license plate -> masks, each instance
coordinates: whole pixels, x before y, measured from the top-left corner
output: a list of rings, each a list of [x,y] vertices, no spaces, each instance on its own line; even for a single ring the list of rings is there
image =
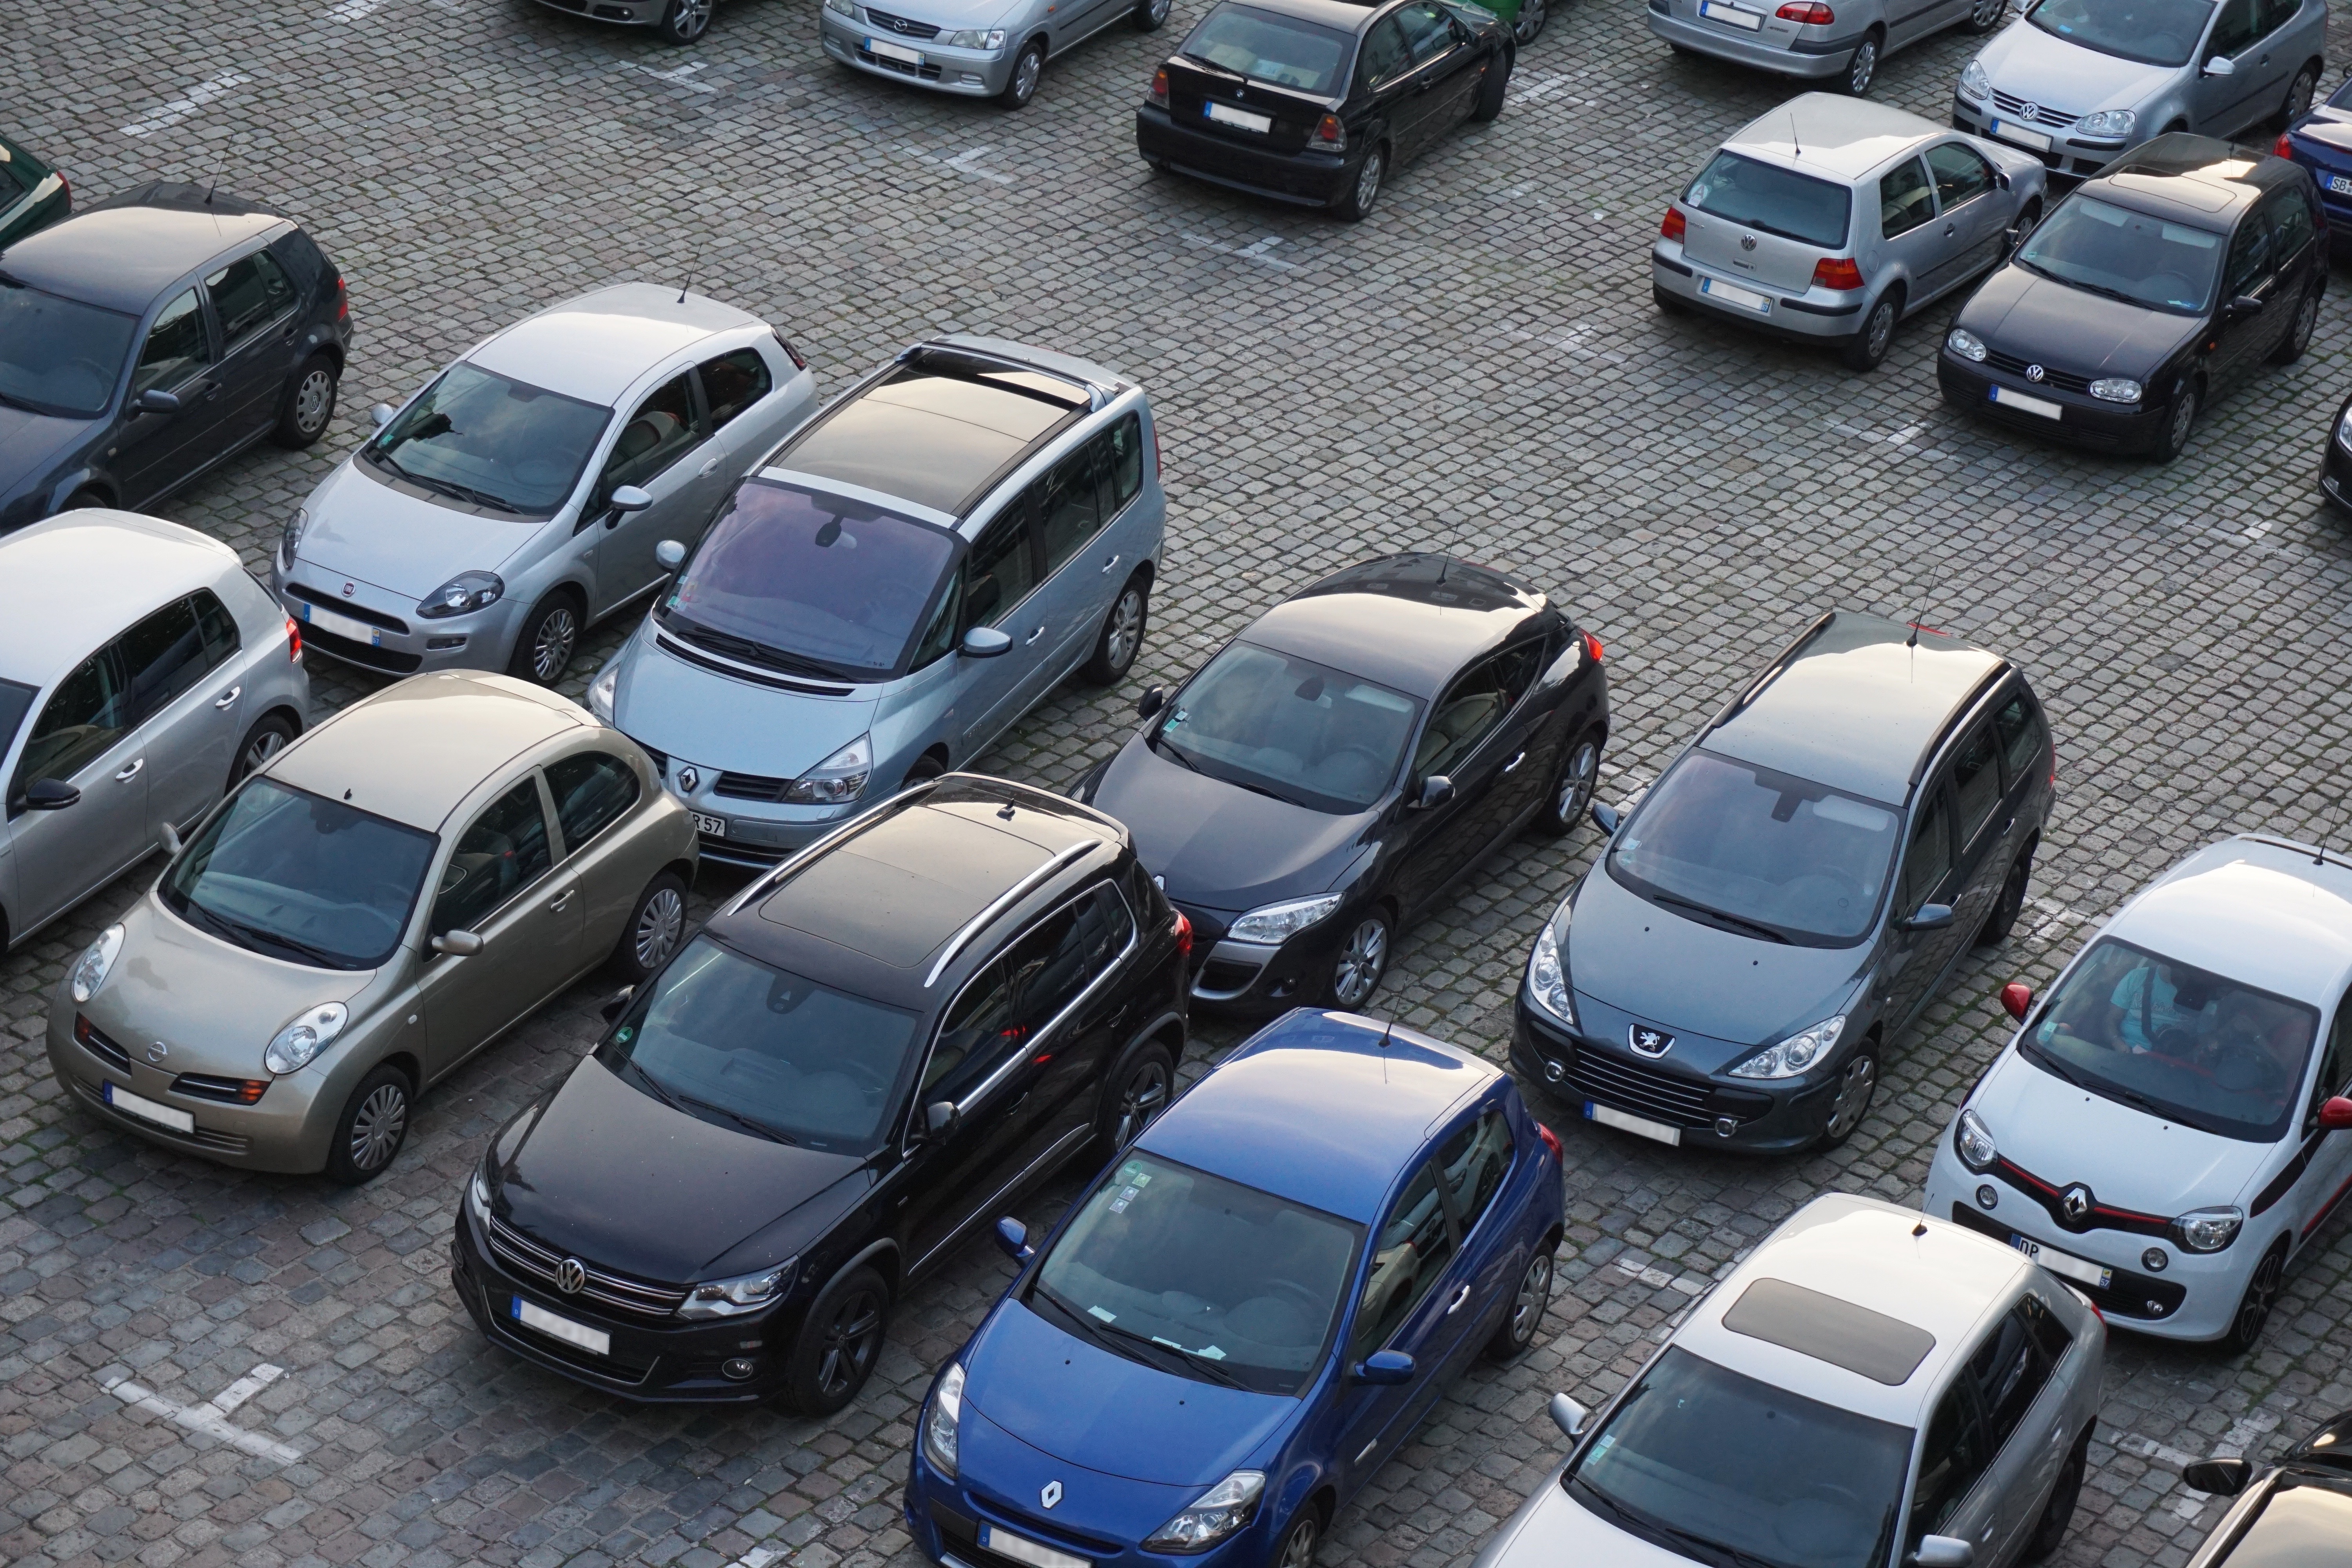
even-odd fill
[[[979,1531],[980,1546],[998,1556],[1040,1568],[1094,1568],[1091,1560],[1052,1548],[983,1523]]]
[[[1988,122],[1988,134],[2038,151],[2046,152],[2053,146],[2053,137],[2048,134],[2026,129],[1998,118]]]
[[[194,1121],[192,1114],[148,1100],[127,1091],[110,1081],[104,1081],[102,1094],[106,1104],[127,1114],[185,1134],[194,1131]]]
[[[2327,189],[2334,194],[2352,195],[2352,179],[2342,175],[2329,175],[2326,182]]]
[[[728,824],[725,818],[689,812],[699,832],[708,837],[724,839],[727,836]]]
[[[373,647],[383,647],[383,632],[362,622],[298,600],[300,611],[299,619],[322,630]]]
[[[2011,1245],[2050,1272],[2103,1289],[2110,1288],[2113,1280],[2113,1270],[2042,1244],[2022,1235],[2011,1234]]]
[[[2006,407],[2012,407],[2054,420],[2062,418],[2063,405],[1996,384],[1990,390],[1990,400]]]
[[[1760,314],[1769,314],[1771,300],[1765,295],[1711,278],[1701,278],[1698,291],[1711,299]]]
[[[1260,133],[1269,132],[1273,123],[1271,116],[1255,113],[1212,101],[1203,106],[1206,117],[1212,121]]]
[[[610,1334],[547,1310],[516,1295],[511,1300],[511,1315],[524,1325],[551,1337],[601,1356],[610,1353]]]
[[[919,51],[877,38],[869,37],[865,41],[867,51],[878,57],[920,67],[925,61],[925,56]]]
[[[1760,14],[1748,11],[1727,5],[1717,4],[1715,0],[1701,0],[1699,14],[1704,18],[1750,31],[1759,30],[1763,18]]]
[[[1586,1101],[1583,1108],[1584,1113],[1589,1120],[1673,1146],[1679,1146],[1682,1135],[1680,1128],[1636,1116],[1594,1101]]]

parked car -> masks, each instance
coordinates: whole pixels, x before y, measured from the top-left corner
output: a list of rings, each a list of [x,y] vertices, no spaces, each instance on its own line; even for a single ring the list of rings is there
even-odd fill
[[[914,0],[915,15],[887,11],[854,0],[826,0],[818,12],[820,44],[827,55],[845,67],[944,92],[994,99],[1005,109],[1019,110],[1034,99],[1048,60],[1122,21],[1145,34],[1160,29],[1171,12],[1171,0]]]
[[[1761,0],[1649,0],[1646,18],[1650,30],[1679,53],[1700,54],[1784,76],[1804,79],[1835,79],[1835,89],[1857,98],[1869,91],[1885,56],[1958,25],[1974,35],[1990,32],[2007,12],[2007,0],[1929,0],[1902,12],[1880,0],[1794,0],[1769,11]]]
[[[1622,820],[1607,805],[1592,810],[1612,842],[1538,934],[1515,1005],[1514,1064],[1596,1121],[1661,1142],[1765,1153],[1837,1145],[1868,1115],[1885,1055],[1971,945],[2001,942],[2023,908],[2035,849],[2055,797],[2054,750],[2041,707],[2023,673],[2005,658],[1925,627],[1843,610],[1822,616],[1724,707]]]
[[[2352,865],[2288,840],[2242,834],[2198,851],[2134,898],[2066,967],[2039,1006],[2021,984],[2006,988],[2002,1000],[2022,1026],[1969,1097],[1933,1158],[1923,1208],[2017,1247],[2080,1286],[2111,1320],[2158,1337],[2215,1342],[2234,1355],[2257,1345],[2286,1268],[2352,1188]]]
[[[2340,509],[2352,510],[2352,395],[2347,395],[2339,405],[2330,426],[2330,434],[2323,448],[2320,484],[2323,493]]]
[[[1129,825],[1142,858],[1210,948],[1194,978],[1194,1000],[1231,1008],[1275,1012],[1292,1005],[1363,1006],[1385,973],[1396,935],[1522,827],[1557,837],[1576,826],[1591,800],[1609,723],[1602,645],[1531,586],[1505,574],[1437,554],[1405,553],[1362,562],[1316,583],[1265,613],[1170,694],[1156,686],[1142,696],[1143,729],[1078,785],[1077,796]]]
[[[396,410],[379,405],[376,434],[325,476],[287,525],[272,563],[272,586],[315,647],[346,662],[393,675],[457,668],[500,670],[549,686],[562,679],[587,626],[640,604],[670,576],[656,548],[662,539],[698,540],[738,479],[815,406],[815,381],[801,354],[761,319],[717,301],[651,283],[612,284],[522,320],[463,355]]]
[[[999,1221],[999,1238],[1020,1266],[1013,1286],[936,1378],[919,1415],[903,1506],[907,1526],[928,1561],[1036,1564],[1198,1563],[1208,1568],[1307,1565],[1337,1511],[1405,1445],[1459,1369],[1481,1353],[1508,1361],[1535,1342],[1548,1304],[1564,1216],[1559,1141],[1529,1114],[1508,1076],[1473,1054],[1407,1029],[1349,1015],[1293,1010],[1227,1057],[1130,1145],[1035,1249],[1017,1220]]]
[[[1654,298],[1666,312],[1699,311],[1801,341],[1837,346],[1850,369],[1873,370],[1886,357],[1898,322],[1997,266],[2040,218],[2045,195],[2043,170],[2032,158],[1892,108],[1822,93],[1808,93],[1756,120],[1722,144],[1667,211],[1652,250]]]
[[[1069,674],[1104,685],[1123,679],[1142,644],[1165,521],[1154,417],[1144,389],[1115,372],[1062,354],[987,338],[952,337],[916,344],[842,395],[781,448],[761,458],[693,555],[664,546],[677,576],[646,619],[588,686],[590,707],[646,745],[700,826],[707,859],[768,866],[901,786],[965,765]]]
[[[719,0],[538,0],[551,8],[614,24],[648,28],[665,41],[677,46],[696,43],[709,31]]]
[[[2352,1553],[2352,1411],[2326,1422],[2257,1480],[2252,1464],[2242,1457],[2218,1458],[2189,1464],[2181,1474],[2189,1489],[2239,1499],[2190,1560],[2189,1568],[2287,1568],[2294,1564],[2342,1561]]]
[[[2352,75],[2323,103],[2293,120],[2273,146],[2274,154],[2300,164],[2311,172],[2324,215],[2332,222],[2352,222]]]
[[[247,773],[266,763],[303,728],[310,687],[294,630],[226,545],[178,524],[128,513],[85,509],[0,537],[0,748],[7,780],[5,827],[0,827],[0,948],[18,944],[149,855],[169,829],[192,825]]]
[[[852,1402],[874,1369],[895,1300],[950,1258],[971,1228],[1073,1157],[1113,1153],[1165,1107],[1185,1042],[1183,923],[1150,883],[1118,825],[1048,793],[961,773],[908,791],[747,888],[651,981],[617,999],[597,1049],[499,1134],[467,1190],[454,1247],[458,1295],[494,1342],[577,1381],[637,1400],[746,1401],[781,1395],[808,1414],[827,1415]]]
[[[2233,138],[2278,115],[2292,121],[2310,107],[2322,68],[2328,8],[2323,0],[2145,0],[2121,6],[2104,0],[2038,0],[1962,69],[1954,103],[1954,125],[2029,149],[2054,174],[2092,175],[2134,146],[2160,134],[2185,131],[2216,138]]]
[[[658,971],[679,943],[695,853],[691,823],[635,746],[562,698],[503,676],[442,674],[400,682],[347,708],[269,758],[194,831],[149,892],[76,958],[51,998],[47,1050],[59,1088],[105,1122],[167,1147],[248,1170],[325,1173],[353,1185],[381,1175],[402,1148],[417,1096],[602,961],[632,981]]]
[[[268,207],[198,187],[154,183],[105,199],[8,246],[0,276],[0,531],[77,507],[148,507],[265,436],[291,449],[312,445],[328,427],[352,331],[343,279],[305,231]]]
[[[71,206],[71,195],[66,177],[19,143],[0,135],[0,250],[18,239],[68,216]]]
[[[1871,1198],[1832,1193],[1806,1204],[1698,1302],[1595,1420],[1565,1394],[1552,1400],[1552,1415],[1571,1441],[1568,1458],[1478,1554],[1477,1568],[1564,1568],[1583,1563],[1794,1563],[1815,1568],[2008,1568],[2047,1560],[2063,1542],[2079,1498],[2102,1389],[2106,1333],[2099,1315],[2058,1279],[1970,1233]]]
[[[1388,178],[1463,121],[1491,122],[1504,109],[1516,46],[1511,28],[1486,9],[1433,0],[1221,0],[1156,71],[1136,121],[1138,147],[1148,165],[1288,202],[1327,208],[1344,220],[1360,221],[1372,210]]]
[[[2309,174],[2291,162],[2200,136],[2160,136],[2076,188],[1958,310],[1937,362],[1943,397],[1951,407],[2097,449],[2143,453],[2167,463],[2186,448],[2201,409],[2263,363],[2291,364],[2307,346],[2328,279],[2328,236]]]

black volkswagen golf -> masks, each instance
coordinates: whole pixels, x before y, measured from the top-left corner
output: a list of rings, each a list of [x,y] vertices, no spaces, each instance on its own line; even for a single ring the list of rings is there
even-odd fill
[[[2023,908],[2035,848],[2054,799],[2054,748],[2040,706],[2021,672],[2003,658],[1928,628],[1841,611],[1821,617],[1723,709],[1621,823],[1606,805],[1592,810],[1612,843],[1538,934],[1517,1002],[1513,1058],[1519,1069],[1601,1123],[1663,1142],[1765,1153],[1837,1144],[1850,1136],[1869,1110],[1885,1048],[1936,993],[1969,944],[2002,941]]]
[[[1142,858],[1209,948],[1197,971],[1194,999],[1261,1012],[1306,1004],[1361,1007],[1385,973],[1395,933],[1522,827],[1556,837],[1576,826],[1591,799],[1609,725],[1602,645],[1531,586],[1496,571],[1436,554],[1409,553],[1364,562],[1322,580],[1266,612],[1169,697],[1154,687],[1142,699],[1147,726],[1080,786],[1079,796],[1128,825]]]
[[[894,1301],[974,1227],[1070,1158],[1119,1149],[1167,1103],[1184,1042],[1188,928],[1144,873],[1119,826],[1066,799],[994,779],[953,773],[908,791],[754,880],[652,980],[615,1002],[610,1032],[568,1077],[500,1131],[466,1189],[453,1243],[455,1289],[495,1342],[585,1384],[638,1400],[726,1402],[776,1397],[818,1415],[849,1404],[872,1371]]]

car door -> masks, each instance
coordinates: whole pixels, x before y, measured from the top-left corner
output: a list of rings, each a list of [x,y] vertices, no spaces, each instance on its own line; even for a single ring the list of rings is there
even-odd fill
[[[1516,1140],[1508,1117],[1499,1104],[1490,1104],[1440,1142],[1435,1157],[1457,1234],[1462,1237],[1464,1289],[1468,1293],[1447,1304],[1449,1312],[1462,1321],[1450,1370],[1457,1368],[1487,1340],[1488,1331],[1513,1301],[1516,1285],[1528,1259],[1530,1237],[1513,1229],[1508,1214],[1495,1212],[1496,1199],[1513,1162]]]
[[[709,427],[720,442],[725,458],[716,473],[710,509],[713,517],[740,478],[788,432],[792,408],[783,400],[774,398],[775,372],[759,348],[747,346],[705,360],[696,368]],[[693,540],[680,539],[690,547]]]
[[[1885,254],[1877,270],[1883,274],[1899,268],[1907,279],[1908,304],[1916,304],[1933,291],[1938,270],[1948,268],[1947,249],[1936,220],[1933,182],[1921,157],[1914,153],[1883,174],[1877,183],[1880,232]],[[1875,288],[1881,281],[1877,276],[1867,280]]]
[[[1979,1416],[1981,1447],[1989,1456],[1980,1500],[1969,1500],[1990,1540],[1969,1535],[1987,1566],[2014,1561],[2037,1521],[2040,1504],[2057,1478],[2075,1435],[2064,1426],[2063,1392],[2051,1389],[2053,1376],[2069,1336],[2046,1302],[2029,1291],[1991,1324],[1964,1359],[1959,1380],[1973,1397]]]
[[[631,598],[666,574],[654,558],[656,546],[663,539],[698,540],[719,501],[711,483],[725,471],[725,447],[710,439],[697,402],[692,371],[671,377],[640,400],[624,422],[607,454],[576,530],[590,532],[597,600],[591,615],[601,615]],[[625,485],[643,489],[653,498],[651,505],[631,514],[615,511],[610,504],[614,492]]]
[[[1400,1445],[1443,1384],[1439,1371],[1458,1333],[1460,1312],[1448,1313],[1446,1306],[1463,1282],[1455,1277],[1459,1247],[1436,1165],[1425,1158],[1419,1160],[1373,1236],[1365,1282],[1352,1315],[1345,1349],[1333,1454],[1343,1494],[1360,1486]],[[1404,1384],[1382,1385],[1358,1381],[1353,1370],[1381,1350],[1412,1356],[1415,1374]]]
[[[226,785],[239,736],[237,701],[242,693],[213,679],[237,650],[235,623],[209,589],[176,601],[135,624],[121,638],[131,719],[146,760],[149,823],[187,827],[218,798]]]
[[[1469,34],[1434,0],[1412,0],[1394,14],[1411,59],[1410,94],[1423,100],[1415,117],[1411,153],[1399,153],[1399,163],[1418,155],[1468,115],[1478,76],[1476,52],[1470,46]]]
[[[1480,797],[1471,831],[1474,859],[1516,828],[1538,802],[1548,782],[1559,738],[1546,725],[1557,707],[1558,688],[1538,691],[1538,681],[1547,664],[1550,639],[1540,634],[1508,646],[1491,659],[1496,686],[1507,707],[1506,719],[1461,768]]]
[[[1052,648],[1038,683],[1039,696],[1089,654],[1113,595],[1125,580],[1115,574],[1117,552],[1094,548],[1106,522],[1102,477],[1108,459],[1109,432],[1106,428],[1054,466],[1034,490],[1034,513],[1045,575],[1040,595]]]
[[[463,930],[478,935],[483,946],[471,955],[431,953],[418,984],[425,1016],[425,1079],[437,1079],[568,983],[582,966],[583,913],[575,867],[556,869],[542,785],[535,768],[500,793],[470,820],[442,865],[428,923],[428,938]]]
[[[2278,282],[2276,239],[2267,213],[2258,205],[2243,214],[2231,238],[2224,263],[2222,284],[2215,308],[2212,339],[2217,344],[2207,363],[2216,391],[2251,373],[2275,342],[2292,311]],[[2242,314],[2236,303],[2242,299],[2261,302],[2262,310]]]
[[[1431,710],[1418,739],[1398,821],[1405,840],[1394,885],[1408,917],[1433,899],[1488,841],[1494,785],[1512,753],[1498,745],[1489,747],[1512,710],[1504,660],[1496,656],[1477,660],[1458,674]],[[1451,779],[1454,788],[1450,799],[1426,807],[1415,805],[1425,782],[1437,776]]]
[[[1026,1093],[1028,1103],[1016,1113],[1026,1125],[1013,1171],[1069,1151],[1096,1121],[1104,1078],[1133,1024],[1134,993],[1122,973],[1139,927],[1116,884],[1105,882],[1080,893],[1032,931],[1014,953],[1014,964],[1033,1066],[1038,1069]]]
[[[1026,708],[1023,699],[1033,687],[1046,651],[1047,626],[1041,598],[1030,493],[1025,491],[1009,500],[975,540],[963,561],[956,637],[978,626],[1004,631],[1013,644],[1003,655],[977,660],[960,656],[957,712],[962,722],[961,752],[966,756],[976,752]]]
[[[2004,831],[2013,821],[2004,804],[2004,782],[1998,737],[1989,714],[1971,724],[1954,749],[1948,763],[1957,859],[1953,880],[1954,928],[1961,933],[1963,945],[1984,923],[1999,894],[2008,868]]]
[[[1957,1369],[1916,1441],[1915,1468],[1903,1548],[1896,1561],[1910,1563],[1923,1538],[1931,1534],[1967,1540],[1976,1549],[1976,1562],[1993,1568],[1996,1562],[1990,1550],[1997,1520],[1990,1488],[1982,1484],[1990,1458],[1975,1395],[1963,1369]]]
[[[2262,34],[2262,0],[2221,0],[2200,55],[2200,72],[2191,90],[2199,132],[2216,136],[2227,137],[2252,119],[2264,85],[2263,50],[2258,46]],[[2229,75],[2213,75],[2204,68],[2222,58],[2231,61]]]
[[[2306,181],[2298,181],[2294,185],[2272,193],[2262,205],[2272,231],[2278,279],[2274,295],[2273,347],[2294,329],[2294,317],[2303,297],[2325,265],[2317,223],[2312,209],[2313,195]]]
[[[1418,91],[1412,59],[1397,14],[1392,13],[1370,26],[1360,48],[1357,68],[1358,95],[1370,99],[1374,115],[1386,121],[1391,163],[1406,161],[1418,144],[1422,122],[1431,104],[1426,95]]]
[[[911,1274],[937,1263],[965,1226],[980,1219],[997,1196],[1028,1126],[1018,1112],[1031,1082],[1023,1071],[1028,1036],[1014,973],[1019,954],[1008,950],[967,980],[943,1015],[917,1083],[908,1117],[907,1165],[895,1179],[905,1184],[898,1215]],[[942,1137],[927,1135],[927,1108],[940,1102],[956,1106],[958,1118]]]
[[[1933,292],[1941,294],[1997,262],[2014,207],[1997,183],[1992,166],[1976,150],[1957,140],[1931,144],[1923,156],[1936,188],[1937,237],[1942,255],[1927,280]]]
[[[214,345],[199,293],[193,286],[171,297],[158,311],[144,338],[135,362],[111,460],[126,507],[143,507],[205,461],[222,416]],[[166,392],[179,398],[181,406],[170,412],[140,412],[132,405],[148,391]]]
[[[218,374],[223,411],[217,439],[223,447],[257,437],[276,423],[282,395],[301,351],[297,289],[281,266],[267,248],[259,248],[212,272],[202,280],[222,344]]]
[[[634,837],[617,826],[640,799],[644,789],[635,766],[600,745],[549,761],[544,770],[562,843],[565,868],[576,876],[580,892],[583,954],[592,955],[614,950],[640,894],[667,860],[662,846],[646,837]]]
[[[2294,1189],[2298,1240],[2306,1239],[2326,1221],[2352,1189],[2352,1130],[2326,1131],[2317,1125],[2318,1108],[2332,1097],[2352,1094],[2352,990],[2337,1005],[2328,1034],[2321,1043],[2306,1114],[2299,1133],[2309,1143],[2310,1163]]]
[[[22,906],[12,912],[13,935],[47,921],[147,853],[151,846],[144,750],[130,721],[130,701],[118,638],[81,661],[48,693],[19,753],[6,795],[7,819]],[[32,810],[25,794],[33,784],[54,778],[80,791],[73,804],[57,810]]]
[[[1889,1020],[1889,1033],[1908,1020],[1939,974],[1959,921],[1942,930],[1906,931],[1899,924],[1925,905],[1948,901],[1956,881],[1949,797],[1942,771],[1919,791],[1913,806],[1886,937],[1889,950],[1881,968],[1882,1013]]]

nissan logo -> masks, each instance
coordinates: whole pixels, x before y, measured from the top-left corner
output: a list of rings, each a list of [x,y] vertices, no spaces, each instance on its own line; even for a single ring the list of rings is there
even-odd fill
[[[567,1257],[557,1265],[554,1273],[554,1283],[560,1290],[568,1295],[574,1295],[582,1290],[586,1281],[586,1270],[584,1265],[575,1258]]]
[[[2088,1215],[2094,1205],[2094,1196],[2087,1187],[2079,1183],[2065,1190],[2061,1198],[2061,1207],[2066,1221],[2079,1226]]]
[[[2025,368],[2024,375],[2031,382],[2038,384],[2044,382],[2047,374],[2044,366],[2038,363],[2031,363]]]

